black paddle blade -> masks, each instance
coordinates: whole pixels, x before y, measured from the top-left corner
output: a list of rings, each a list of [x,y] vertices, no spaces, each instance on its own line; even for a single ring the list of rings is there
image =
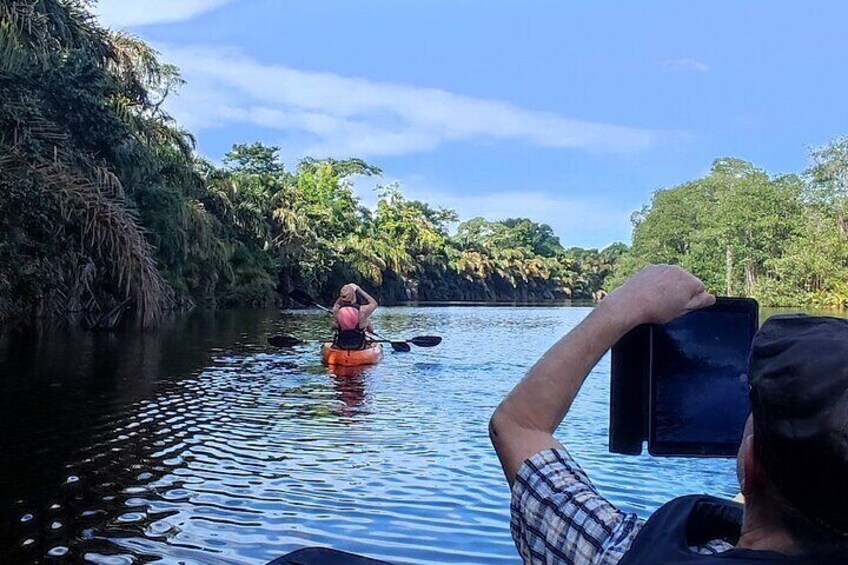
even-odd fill
[[[420,347],[434,347],[438,345],[442,342],[442,337],[438,336],[419,336],[406,340],[406,341]]]
[[[315,301],[310,295],[305,292],[301,290],[295,289],[290,292],[289,295],[293,300],[303,305],[309,306],[316,305]]]
[[[284,348],[287,347],[291,347],[302,344],[302,341],[292,336],[282,335],[272,336],[267,339],[267,341],[271,346]]]
[[[392,349],[396,352],[411,352],[411,347],[408,342],[400,341],[393,341],[390,342]]]

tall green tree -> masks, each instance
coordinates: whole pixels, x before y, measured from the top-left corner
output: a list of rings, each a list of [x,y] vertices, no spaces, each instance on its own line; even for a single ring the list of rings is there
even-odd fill
[[[633,247],[617,261],[613,287],[645,264],[658,262],[678,264],[699,275],[711,290],[722,294],[755,296],[768,305],[799,305],[842,307],[848,304],[845,284],[847,247],[844,214],[848,173],[848,144],[840,138],[826,147],[812,151],[812,167],[802,175],[772,175],[748,162],[728,158],[716,160],[706,177],[655,194],[650,204],[634,217]]]

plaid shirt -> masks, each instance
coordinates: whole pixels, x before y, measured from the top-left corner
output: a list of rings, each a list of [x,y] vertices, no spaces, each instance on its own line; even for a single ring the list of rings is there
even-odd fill
[[[643,524],[636,514],[622,512],[599,494],[585,473],[565,449],[551,449],[539,453],[524,462],[513,485],[511,508],[511,532],[517,548],[525,564],[568,564],[615,565],[628,550]],[[702,546],[690,548],[695,552],[709,555],[729,550],[733,547],[720,539]]]

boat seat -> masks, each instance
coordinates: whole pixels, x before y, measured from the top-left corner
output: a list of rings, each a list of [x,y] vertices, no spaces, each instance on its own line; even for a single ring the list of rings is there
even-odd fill
[[[377,560],[329,548],[317,547],[308,547],[292,552],[269,563],[266,565],[392,565],[388,562]]]

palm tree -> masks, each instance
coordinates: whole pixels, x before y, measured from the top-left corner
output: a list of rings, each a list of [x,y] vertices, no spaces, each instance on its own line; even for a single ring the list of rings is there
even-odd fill
[[[2,107],[0,118],[0,174],[6,183],[37,183],[46,199],[55,202],[62,216],[48,219],[59,233],[79,233],[66,241],[79,246],[77,263],[48,283],[56,287],[45,287],[46,299],[56,311],[65,310],[83,290],[89,296],[84,305],[96,319],[115,303],[132,305],[146,326],[155,322],[173,294],[159,271],[145,233],[133,211],[121,176],[138,169],[140,162],[151,162],[168,154],[149,150],[153,147],[175,146],[186,158],[191,154],[184,134],[167,126],[167,118],[158,115],[144,88],[173,73],[158,74],[154,54],[126,36],[112,35],[98,26],[81,1],[42,0],[37,2],[11,0],[0,4],[0,91]],[[94,117],[120,126],[126,134],[121,143],[112,144],[114,162],[95,155],[92,143],[100,143],[75,123],[76,115]],[[63,100],[64,104],[84,104],[70,112],[50,112],[57,81],[63,82],[67,92],[88,90],[91,96]],[[121,166],[121,154],[133,162]],[[32,207],[49,204],[33,199]]]

